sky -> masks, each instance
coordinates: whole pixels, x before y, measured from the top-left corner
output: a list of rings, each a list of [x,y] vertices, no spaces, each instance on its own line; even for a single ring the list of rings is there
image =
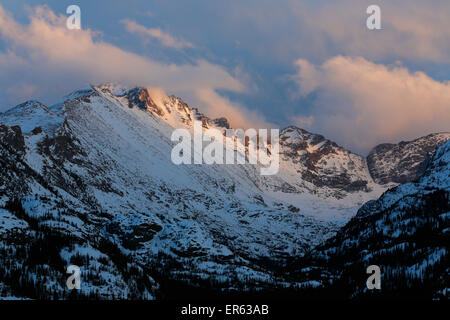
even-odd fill
[[[450,0],[369,0],[257,0],[199,1],[130,0],[42,1],[1,0],[0,5],[0,113],[26,100],[35,99],[47,104],[53,104],[70,92],[91,83],[115,82],[156,88],[180,97],[192,107],[197,107],[211,117],[227,117],[235,128],[256,128],[298,126],[326,137],[360,154],[365,154],[377,144],[412,139],[434,132],[450,131]],[[381,30],[368,30],[366,26],[366,7],[376,3],[381,9]],[[68,30],[66,8],[74,3],[81,8],[81,30]]]

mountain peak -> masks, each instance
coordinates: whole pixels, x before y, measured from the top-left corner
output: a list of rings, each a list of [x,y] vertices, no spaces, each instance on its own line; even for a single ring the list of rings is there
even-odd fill
[[[126,87],[113,83],[107,83],[105,84],[92,86],[96,91],[106,95],[110,95],[119,100],[122,105],[126,105],[130,108],[137,107],[142,110],[148,111],[155,116],[161,119],[173,127],[191,127],[194,120],[198,120],[202,122],[204,128],[211,128],[216,127],[222,129],[229,129],[230,125],[228,121],[225,117],[220,117],[216,119],[212,119],[207,116],[196,108],[189,107],[181,98],[174,95],[167,95],[162,91],[158,89],[142,87],[138,86],[134,87]]]
[[[140,88],[138,87],[130,87],[124,86],[118,83],[112,82],[109,82],[105,83],[96,85],[92,84],[91,87],[95,90],[97,90],[105,92],[109,92],[114,95],[120,96],[124,94],[128,91],[133,88]]]
[[[0,123],[4,125],[11,126],[17,125],[20,126],[23,133],[31,132],[38,127],[50,127],[54,128],[56,124],[60,122],[60,117],[46,106],[40,102],[35,100],[30,100],[16,106],[2,114],[0,114]]]
[[[315,145],[322,142],[322,141],[326,140],[322,135],[318,134],[312,133],[304,129],[291,125],[281,130],[280,139],[292,143],[300,143],[305,142],[309,144]]]
[[[382,184],[391,182],[398,183],[402,183],[413,180],[422,175],[430,159],[436,148],[450,139],[450,133],[434,133],[421,137],[411,141],[402,141],[397,144],[387,143],[381,144],[372,149],[367,158],[367,162],[369,170],[375,182]]]
[[[18,112],[19,110],[22,111],[30,111],[33,109],[38,108],[42,109],[46,111],[50,111],[49,110],[45,105],[40,102],[36,100],[28,100],[16,106],[5,112],[5,114],[8,113]]]

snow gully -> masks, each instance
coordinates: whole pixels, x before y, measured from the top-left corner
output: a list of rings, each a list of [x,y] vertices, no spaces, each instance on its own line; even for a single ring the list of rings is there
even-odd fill
[[[262,129],[257,130],[250,128],[245,131],[241,129],[226,129],[225,134],[215,127],[203,130],[202,121],[194,121],[193,131],[194,135],[193,140],[189,130],[178,128],[172,134],[170,139],[174,142],[178,142],[173,148],[171,154],[172,162],[177,165],[184,164],[192,164],[192,139],[193,141],[193,159],[194,164],[246,164],[247,160],[251,164],[260,164],[260,175],[273,175],[277,173],[279,169],[279,129],[271,129],[270,142],[268,139],[268,129]],[[203,142],[210,142],[205,147]]]

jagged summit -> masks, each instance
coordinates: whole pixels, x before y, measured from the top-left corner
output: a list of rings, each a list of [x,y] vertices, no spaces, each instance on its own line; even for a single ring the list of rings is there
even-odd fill
[[[212,119],[207,116],[196,108],[191,108],[180,98],[173,95],[167,95],[159,90],[137,86],[133,87],[126,87],[115,84],[110,83],[101,85],[94,85],[92,88],[105,94],[114,96],[122,102],[126,104],[131,108],[135,106],[143,110],[146,110],[173,126],[182,126],[191,127],[194,120],[202,121],[203,127],[207,128],[216,127],[225,129],[230,127],[228,120],[224,116],[217,119]]]
[[[343,150],[344,148],[338,146],[335,142],[328,140],[323,136],[319,134],[312,133],[304,129],[293,126],[288,126],[280,131],[280,140],[286,144],[294,145],[298,147],[301,147],[308,152],[323,149],[323,148],[332,146]]]
[[[393,182],[400,183],[408,182],[420,177],[423,173],[427,164],[437,147],[441,145],[450,139],[450,133],[435,133],[410,141],[403,141],[397,144],[381,144],[377,146],[371,151],[367,157],[367,162],[369,170],[375,182],[382,184]]]
[[[322,135],[315,134],[293,126],[289,126],[281,131],[280,136],[280,140],[283,160],[290,162],[295,169],[302,177],[302,179],[320,188],[325,187],[340,191],[335,192],[335,197],[341,197],[346,192],[355,192],[360,191],[369,192],[373,189],[371,177],[366,168],[364,158],[345,149],[339,146],[334,142],[324,138]]]

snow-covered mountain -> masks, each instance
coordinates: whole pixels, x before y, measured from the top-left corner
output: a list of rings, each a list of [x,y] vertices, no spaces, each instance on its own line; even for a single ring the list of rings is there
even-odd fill
[[[288,192],[303,183],[305,188],[314,193],[321,195],[324,189],[330,190],[330,194],[326,195],[342,198],[356,192],[370,192],[374,187],[372,179],[366,167],[364,158],[349,151],[326,139],[321,135],[309,133],[305,130],[291,126],[281,131],[280,137],[282,146],[282,160],[284,163],[283,168],[287,169],[293,178],[290,182],[294,187],[282,190]],[[300,193],[304,189],[299,189]]]
[[[436,133],[411,141],[405,142],[403,141],[397,144],[381,144],[375,147],[369,154],[367,158],[367,162],[370,173],[375,182],[382,184],[393,182],[396,183],[402,183],[414,180],[422,175],[432,154],[434,153],[435,149],[446,141],[450,139],[450,133]]]
[[[381,295],[393,297],[409,297],[450,298],[450,264],[449,260],[450,226],[450,140],[438,149],[430,160],[422,176],[415,181],[400,185],[385,192],[378,200],[369,202],[360,208],[356,216],[333,237],[324,244],[316,248],[302,263],[305,268],[296,270],[294,274],[310,282],[314,280],[323,285],[328,285],[341,295],[346,294],[350,297],[372,296]],[[366,286],[366,268],[370,265],[378,265],[381,271],[381,291],[369,291]]]
[[[75,91],[56,104],[47,107],[36,101],[28,101],[0,115],[0,208],[0,294],[35,298],[68,297],[71,293],[65,287],[65,268],[70,264],[80,265],[83,272],[82,295],[98,297],[147,298],[159,297],[166,278],[188,280],[192,284],[205,283],[230,290],[239,285],[256,288],[287,282],[270,267],[294,256],[301,256],[330,237],[352,217],[363,203],[379,196],[398,181],[381,185],[373,180],[371,173],[383,171],[377,166],[403,166],[404,161],[385,156],[368,167],[365,159],[320,136],[295,127],[288,127],[280,132],[280,170],[275,176],[261,176],[258,165],[174,165],[170,158],[174,143],[170,138],[175,127],[193,130],[193,120],[201,120],[204,128],[226,129],[230,126],[226,118],[210,119],[199,111],[186,105],[181,99],[142,88],[128,88],[107,84]],[[430,150],[426,140],[415,148],[427,150],[414,152],[423,156]]]

